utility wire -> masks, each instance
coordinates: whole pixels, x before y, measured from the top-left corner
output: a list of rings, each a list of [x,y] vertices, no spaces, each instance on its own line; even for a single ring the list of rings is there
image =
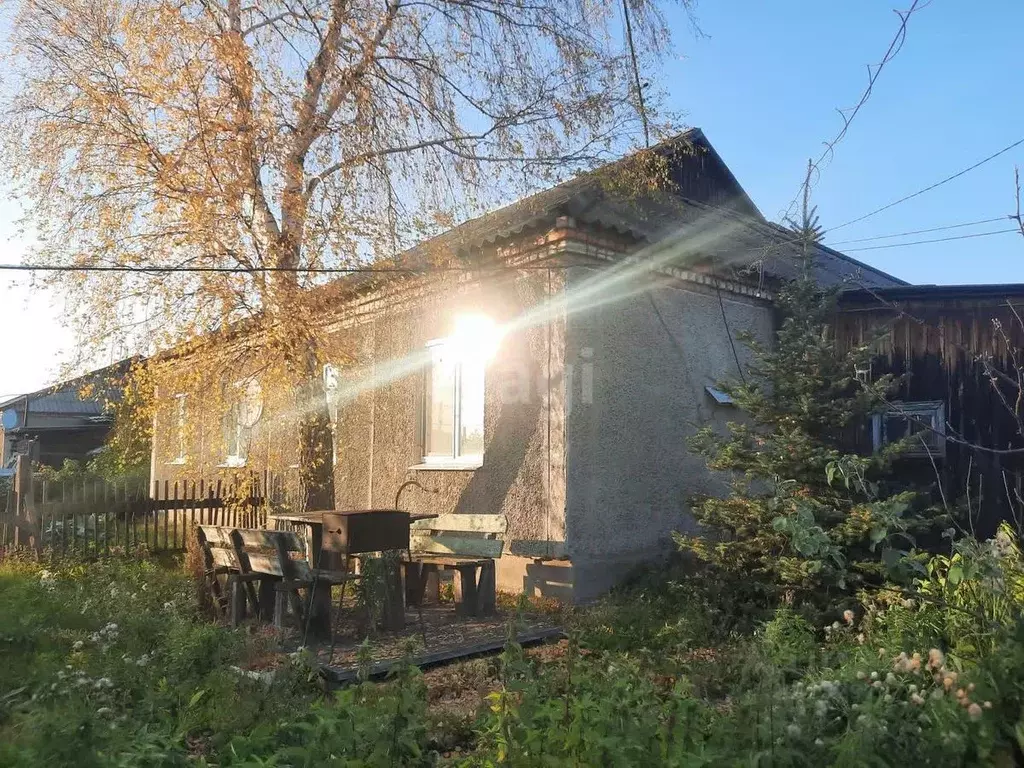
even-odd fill
[[[1012,143],[976,163],[957,172],[929,186],[882,206],[859,217],[852,219],[832,228],[831,232],[859,222],[923,194],[956,179],[1019,146],[1024,143],[1024,137]]]
[[[148,273],[153,274],[176,273],[218,273],[241,274],[276,273],[341,274],[364,274],[369,273],[396,274],[426,274],[444,272],[468,272],[496,270],[549,269],[565,268],[563,265],[509,265],[470,267],[462,266],[393,267],[304,268],[300,267],[257,267],[179,266],[97,265],[57,265],[0,263],[0,271],[80,272]]]
[[[634,43],[628,0],[622,0],[622,7],[627,41],[630,54],[637,102],[637,107],[642,123],[644,133],[645,147],[650,147],[650,129],[648,117],[643,95],[643,87],[640,80],[638,61]]]
[[[925,244],[968,239],[1010,233],[1019,233],[1019,229],[1015,228],[1009,228],[1007,229],[940,238],[922,240],[885,245],[869,246],[845,249],[851,252],[905,247]]]
[[[821,162],[834,153],[835,148],[847,134],[852,123],[870,97],[876,82],[884,68],[900,51],[905,43],[907,23],[914,13],[930,4],[930,0],[921,5],[920,0],[915,0],[907,11],[893,10],[900,18],[900,25],[882,59],[873,69],[868,64],[869,78],[867,86],[856,105],[850,110],[837,110],[843,120],[843,126],[832,140],[827,142],[820,156],[812,162],[810,167],[815,173],[819,173]],[[787,207],[781,218],[782,222],[786,220],[803,192],[804,186],[802,183],[800,190],[794,197]]]
[[[837,241],[829,244],[829,247],[854,243],[859,243],[934,232],[992,223],[1006,220],[1009,216],[1000,216],[992,218],[981,220],[922,229],[869,237]]]

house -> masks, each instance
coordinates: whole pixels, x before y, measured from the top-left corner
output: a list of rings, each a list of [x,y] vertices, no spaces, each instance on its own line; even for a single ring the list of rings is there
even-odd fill
[[[841,344],[872,344],[871,368],[858,375],[875,377],[888,374],[900,377],[900,387],[891,397],[887,412],[876,415],[860,436],[865,451],[905,436],[909,429],[921,436],[920,448],[909,452],[901,461],[901,475],[937,492],[936,501],[951,508],[960,502],[970,507],[970,515],[960,523],[982,539],[991,537],[1002,520],[1024,523],[1024,341],[1024,284],[996,285],[919,285],[853,289],[841,293],[836,325],[837,338]]]
[[[0,402],[0,469],[4,474],[11,475],[14,458],[18,455],[28,455],[33,462],[59,469],[65,460],[87,461],[104,445],[112,424],[110,404],[120,396],[122,379],[133,361],[126,360],[70,380],[58,383],[37,391]]]
[[[794,271],[792,235],[768,224],[700,130],[693,130],[654,149],[672,184],[658,191],[623,194],[606,181],[620,165],[570,181],[462,225],[404,254],[400,264],[430,264],[430,254],[446,253],[466,266],[457,272],[344,278],[324,287],[323,328],[339,358],[323,370],[333,433],[333,468],[337,508],[405,508],[424,513],[494,513],[507,517],[506,549],[498,565],[498,587],[586,600],[605,591],[639,563],[658,557],[671,547],[670,532],[693,529],[686,498],[718,487],[718,480],[687,449],[687,438],[699,425],[727,422],[732,412],[713,384],[745,367],[748,354],[736,336],[744,330],[766,341],[775,329],[771,286]],[[257,363],[233,377],[214,372],[186,387],[175,382],[173,372],[199,367],[178,359],[167,364],[154,430],[153,481],[285,467],[295,462],[295,408],[260,388]],[[824,247],[815,252],[816,274],[827,285],[849,280],[873,288],[903,286],[903,282]]]

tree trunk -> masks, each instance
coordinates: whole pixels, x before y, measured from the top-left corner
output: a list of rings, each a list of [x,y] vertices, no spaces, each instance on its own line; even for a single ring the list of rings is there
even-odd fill
[[[276,326],[272,334],[282,346],[294,396],[294,407],[298,417],[299,503],[303,512],[334,509],[333,458],[333,437],[319,351],[319,343],[314,330],[314,315],[305,304],[306,297],[298,286],[294,272],[275,274],[270,294],[272,313]],[[293,265],[295,260],[277,259],[276,264]]]
[[[334,490],[333,435],[330,423],[327,400],[314,340],[309,338],[307,348],[303,354],[299,385],[296,389],[300,415],[299,428],[299,477],[302,511],[331,510],[335,505]]]

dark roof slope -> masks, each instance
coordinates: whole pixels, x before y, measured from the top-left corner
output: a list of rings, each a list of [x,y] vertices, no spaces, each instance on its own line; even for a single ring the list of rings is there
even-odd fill
[[[106,411],[105,401],[118,396],[121,380],[138,358],[130,358],[91,372],[67,381],[56,383],[38,391],[22,395],[0,402],[0,410],[7,408],[17,408],[20,412],[25,408],[26,400],[29,414],[39,414],[86,417],[103,415]],[[93,385],[95,389],[93,394],[86,398],[81,397],[81,390],[88,385]]]
[[[910,284],[885,272],[822,244],[816,244],[815,249],[815,278],[820,284],[832,286],[846,284],[859,287],[902,287]],[[799,246],[790,242],[794,235],[784,227],[770,222],[766,224],[774,231],[773,236],[781,242],[788,243],[789,251],[787,258],[773,259],[766,265],[766,269],[778,277],[788,279],[796,276],[797,264],[795,256]]]
[[[706,260],[736,267],[756,267],[769,276],[786,279],[795,276],[798,250],[786,228],[767,222],[700,129],[693,128],[652,148],[653,153],[666,159],[670,184],[664,194],[623,190],[617,176],[631,177],[629,164],[642,156],[637,153],[469,221],[414,247],[397,258],[401,264],[427,264],[434,253],[465,254],[474,249],[536,229],[552,226],[559,216],[572,216],[578,223],[599,227],[650,243],[685,237],[696,231],[703,232],[701,254]],[[904,281],[825,246],[817,247],[817,279],[827,286],[851,281],[872,287],[906,285]]]
[[[1024,284],[1018,283],[1008,284],[976,284],[940,285],[936,284],[914,285],[905,284],[900,286],[885,287],[868,290],[861,288],[843,291],[840,295],[840,303],[850,305],[876,303],[880,300],[891,301],[936,301],[959,300],[993,300],[1002,301],[1008,298],[1024,299]]]

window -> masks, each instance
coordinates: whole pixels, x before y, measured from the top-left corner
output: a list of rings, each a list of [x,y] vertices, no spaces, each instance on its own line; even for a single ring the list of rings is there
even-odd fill
[[[337,433],[339,406],[340,373],[338,367],[328,363],[323,368],[323,380],[332,440],[332,464],[336,465],[338,460],[337,455]]]
[[[222,433],[227,455],[223,466],[234,467],[244,466],[248,457],[253,429],[262,414],[262,396],[259,382],[252,380],[235,383],[232,393],[233,397],[222,422]]]
[[[905,457],[944,457],[946,451],[945,428],[945,403],[941,401],[894,402],[886,411],[872,415],[873,444],[876,451],[889,444],[895,443],[909,437],[915,438],[901,455]]]
[[[424,463],[452,463],[479,465],[482,461],[484,446],[484,384],[486,360],[485,356],[461,354],[458,347],[444,340],[429,344],[430,362],[426,385]]]
[[[173,464],[185,464],[187,460],[187,433],[186,410],[186,394],[176,394],[174,398],[172,416],[173,420],[172,429],[172,441],[171,446],[174,456],[168,463]]]

